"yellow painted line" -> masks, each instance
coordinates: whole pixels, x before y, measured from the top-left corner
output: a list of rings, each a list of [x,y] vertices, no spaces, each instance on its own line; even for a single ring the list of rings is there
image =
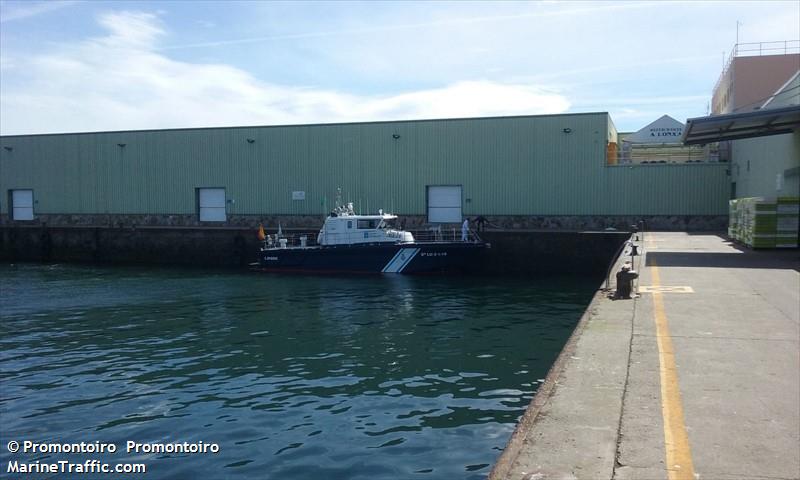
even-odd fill
[[[690,447],[685,425],[682,403],[672,341],[669,330],[668,322],[665,312],[662,292],[656,288],[652,293],[659,355],[662,410],[666,456],[666,466],[669,480],[695,480],[695,475]],[[660,286],[660,279],[657,265],[654,261],[651,266],[652,281],[654,287]]]
[[[653,293],[657,292],[662,293],[694,293],[693,287],[688,286],[654,286],[639,286],[639,293]]]

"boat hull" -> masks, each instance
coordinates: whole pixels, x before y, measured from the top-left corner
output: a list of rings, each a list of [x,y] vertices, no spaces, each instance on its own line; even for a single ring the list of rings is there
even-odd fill
[[[468,242],[417,242],[415,243],[324,246],[301,248],[278,248],[261,250],[257,269],[265,271],[289,271],[327,273],[363,273],[412,274],[462,272],[475,271],[481,263],[481,255],[489,244]]]

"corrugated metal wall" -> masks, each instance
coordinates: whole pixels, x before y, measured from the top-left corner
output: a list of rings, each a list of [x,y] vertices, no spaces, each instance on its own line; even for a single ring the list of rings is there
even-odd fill
[[[773,136],[736,140],[731,142],[732,179],[736,184],[736,196],[740,198],[763,196],[769,198],[781,196],[796,196],[800,194],[800,129],[791,133]],[[800,72],[797,72],[763,108],[777,108],[800,105]]]
[[[780,196],[797,196],[800,192],[800,131],[786,134],[732,141],[732,165],[733,179],[736,183],[736,196],[740,198],[749,197],[762,197],[772,198]]]
[[[604,189],[615,193],[598,198],[596,207],[604,212],[622,212],[633,215],[725,215],[729,196],[730,184],[727,173],[728,165],[716,163],[700,164],[666,164],[628,165],[615,166],[604,168],[601,176]]]
[[[729,188],[724,165],[673,165],[638,167],[606,167],[605,157],[609,118],[605,113],[325,125],[174,130],[1,137],[0,155],[0,203],[5,214],[7,208],[5,191],[17,188],[34,188],[36,213],[113,213],[192,214],[196,212],[196,187],[226,187],[229,214],[318,214],[330,209],[338,187],[364,211],[382,208],[404,214],[426,214],[425,186],[444,184],[463,185],[465,214],[510,215],[704,215],[725,214]],[[292,191],[305,191],[305,201],[292,201]]]

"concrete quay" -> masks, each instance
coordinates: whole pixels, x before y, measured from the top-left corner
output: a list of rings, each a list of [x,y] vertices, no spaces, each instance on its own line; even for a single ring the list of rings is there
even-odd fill
[[[800,253],[796,251],[750,251],[739,248],[720,236],[670,232],[649,232],[638,245],[645,255],[635,258],[639,295],[631,300],[612,300],[607,292],[599,291],[531,404],[490,476],[494,480],[636,479],[800,479]]]

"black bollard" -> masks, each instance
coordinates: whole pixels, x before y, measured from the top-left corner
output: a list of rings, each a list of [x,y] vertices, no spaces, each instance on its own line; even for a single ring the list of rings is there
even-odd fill
[[[621,268],[621,269],[616,275],[616,281],[617,287],[615,295],[615,298],[620,299],[630,299],[633,288],[633,280],[638,278],[638,273],[632,270],[626,265]]]

